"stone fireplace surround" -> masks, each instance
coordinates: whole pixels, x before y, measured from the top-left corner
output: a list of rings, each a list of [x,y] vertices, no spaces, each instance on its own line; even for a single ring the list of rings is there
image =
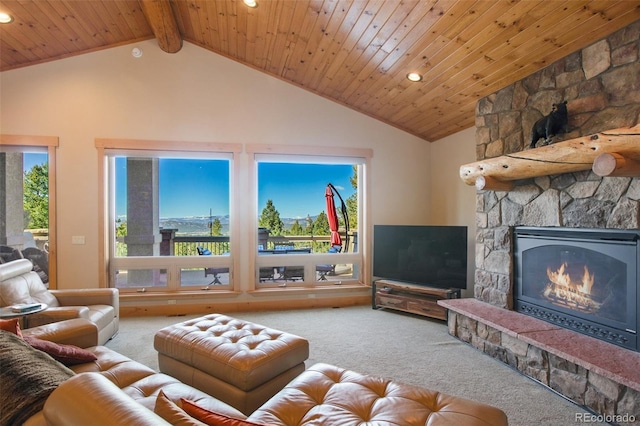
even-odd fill
[[[520,226],[635,229],[640,227],[640,177],[600,177],[589,171],[517,180],[512,191],[478,190],[476,201],[476,264],[473,299],[441,301],[449,310],[449,329],[450,333],[598,414],[613,416],[632,415],[640,421],[640,354],[547,323],[513,311],[513,227]],[[478,101],[476,109],[476,151],[478,161],[520,151],[529,144],[529,135],[534,122],[549,112],[552,104],[568,100],[569,132],[558,139],[565,140],[617,128],[630,127],[640,123],[640,20],[625,28],[552,64],[530,76]],[[620,418],[613,417],[611,423],[618,423]]]

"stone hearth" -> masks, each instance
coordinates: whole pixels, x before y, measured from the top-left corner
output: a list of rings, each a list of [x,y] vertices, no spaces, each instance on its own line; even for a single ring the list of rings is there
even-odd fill
[[[438,303],[449,310],[448,325],[450,334],[469,344],[572,400],[578,404],[604,416],[611,416],[609,423],[623,423],[614,416],[631,416],[640,421],[640,354],[594,339],[519,313],[495,307],[474,299],[439,300]]]

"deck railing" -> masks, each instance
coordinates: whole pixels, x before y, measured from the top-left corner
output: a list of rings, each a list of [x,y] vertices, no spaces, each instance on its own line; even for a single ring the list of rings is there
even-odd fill
[[[161,230],[162,240],[160,247],[160,256],[194,256],[198,255],[198,247],[209,250],[214,255],[222,255],[231,251],[229,236],[183,236],[175,235],[175,230],[165,230]],[[262,247],[265,250],[278,250],[286,247],[295,249],[310,248],[312,253],[326,253],[330,247],[330,235],[320,235],[316,236],[304,235],[302,236],[269,236],[266,242],[266,246]],[[126,256],[126,245],[123,237],[117,238],[116,251],[116,256]],[[357,232],[349,232],[349,246],[347,251],[351,253],[357,250]],[[344,233],[340,233],[344,242],[346,239]]]

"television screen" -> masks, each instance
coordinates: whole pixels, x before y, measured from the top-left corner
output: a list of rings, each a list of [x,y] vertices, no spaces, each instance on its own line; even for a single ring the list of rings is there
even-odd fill
[[[373,256],[373,275],[375,279],[386,279],[440,288],[454,288],[467,289],[467,226],[421,226],[399,225],[374,225]]]

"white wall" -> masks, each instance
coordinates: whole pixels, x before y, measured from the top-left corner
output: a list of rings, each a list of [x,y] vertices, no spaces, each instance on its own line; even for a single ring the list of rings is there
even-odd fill
[[[473,297],[473,282],[475,270],[475,244],[476,224],[475,220],[476,204],[476,190],[474,186],[467,185],[459,178],[459,169],[461,165],[476,162],[475,128],[471,128],[439,140],[431,144],[430,181],[431,188],[430,207],[430,224],[437,225],[459,225],[468,227],[468,259],[467,290],[463,292],[463,297]]]
[[[188,43],[177,54],[168,54],[161,51],[153,40],[0,73],[0,133],[9,134],[58,136],[60,141],[58,152],[58,212],[58,282],[60,288],[89,288],[98,286],[98,183],[95,138],[122,138],[206,142],[262,143],[275,144],[371,148],[374,152],[371,171],[372,199],[372,223],[427,223],[430,213],[430,175],[429,171],[431,144],[385,124],[274,78]],[[145,54],[139,59],[133,58],[130,50],[135,46],[141,47]],[[71,245],[72,236],[85,236],[87,245]]]

